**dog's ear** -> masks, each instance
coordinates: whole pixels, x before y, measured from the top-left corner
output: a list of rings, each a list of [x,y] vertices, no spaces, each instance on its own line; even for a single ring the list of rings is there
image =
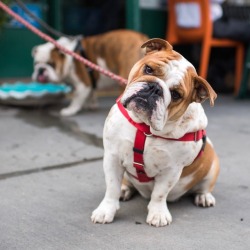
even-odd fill
[[[63,59],[65,57],[65,53],[61,51],[61,50],[56,47],[52,49],[51,52],[51,53],[54,57]]]
[[[158,38],[154,38],[152,39],[151,39],[145,42],[141,47],[142,48],[146,48],[146,54],[152,52],[154,52],[164,50],[172,50],[173,48],[168,42],[162,39]]]
[[[205,101],[206,99],[210,99],[210,106],[214,106],[214,101],[217,97],[217,95],[213,89],[207,81],[201,77],[196,75],[193,76],[194,86],[193,97],[193,101],[201,103]]]

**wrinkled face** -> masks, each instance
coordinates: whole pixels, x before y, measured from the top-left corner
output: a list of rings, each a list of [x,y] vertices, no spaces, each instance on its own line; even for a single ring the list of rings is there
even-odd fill
[[[172,49],[172,46],[165,41],[160,39],[151,39],[142,46],[146,48],[147,52],[144,58],[135,64],[130,73],[127,86],[121,100],[122,104],[131,111],[143,122],[151,126],[154,130],[161,131],[167,122],[178,120],[184,113],[190,103],[194,101],[201,102],[210,97],[211,105],[216,97],[215,93],[207,82],[196,74],[194,67],[183,57]]]
[[[72,65],[72,58],[69,56],[64,54],[51,43],[47,43],[34,47],[32,51],[32,55],[34,59],[34,71],[32,75],[32,79],[41,82],[58,82],[62,81],[64,77],[66,77],[69,70],[70,65]],[[56,41],[70,50],[74,50],[76,45],[76,41],[63,37]]]
[[[65,59],[65,55],[59,52],[59,50],[49,45],[52,45],[50,44],[45,44],[43,45],[38,46],[33,50],[34,62],[34,71],[32,77],[32,79],[37,81],[40,82],[46,83],[47,82],[59,82],[61,79],[61,77],[63,69],[63,64]]]

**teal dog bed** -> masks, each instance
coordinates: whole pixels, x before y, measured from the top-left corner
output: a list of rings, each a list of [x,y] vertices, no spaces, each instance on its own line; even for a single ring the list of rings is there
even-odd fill
[[[44,83],[33,82],[29,83],[18,82],[14,83],[5,83],[0,85],[0,102],[4,104],[23,105],[25,106],[30,105],[44,105],[48,104],[57,103],[64,98],[66,94],[70,93],[72,89],[71,87],[65,84],[49,83],[44,84]]]

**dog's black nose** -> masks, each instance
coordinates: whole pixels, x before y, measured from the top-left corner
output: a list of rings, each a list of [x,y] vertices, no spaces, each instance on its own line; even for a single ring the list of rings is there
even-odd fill
[[[140,92],[140,94],[146,97],[147,96],[157,96],[162,97],[163,95],[163,91],[161,87],[158,83],[152,82],[151,82],[144,86],[144,87]]]
[[[154,82],[150,82],[148,83],[143,85],[143,88],[126,100],[124,105],[126,108],[128,104],[133,100],[136,104],[137,108],[145,110],[148,110],[150,113],[157,105],[156,101],[160,98],[163,98],[163,90],[161,86],[158,83]]]
[[[38,75],[42,75],[44,72],[45,70],[46,69],[42,67],[38,69]]]

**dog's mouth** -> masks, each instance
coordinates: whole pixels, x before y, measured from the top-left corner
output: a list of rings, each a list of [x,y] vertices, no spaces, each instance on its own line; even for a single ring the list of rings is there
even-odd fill
[[[32,78],[33,76],[33,79],[39,82],[43,83],[54,82],[58,82],[59,80],[58,76],[55,70],[55,65],[51,63],[35,63],[35,69]]]
[[[47,83],[49,80],[47,74],[46,69],[45,67],[41,67],[37,69],[37,73],[36,80],[39,82],[43,83]]]
[[[37,81],[43,83],[47,83],[49,80],[47,76],[43,75],[38,75],[37,77]]]
[[[133,94],[128,96],[127,98],[123,100],[124,107],[131,111],[143,122],[151,126],[156,130],[162,130],[163,122],[165,118],[165,114],[164,95],[162,87],[158,83],[154,82],[151,82],[144,85],[137,91]]]
[[[126,99],[124,103],[124,106],[129,109],[133,109],[135,108],[142,111],[152,113],[152,111],[156,108],[157,104],[157,100],[159,100],[159,98],[163,98],[163,91],[161,87],[158,83],[151,82],[151,83],[146,84],[143,88],[136,93]]]

